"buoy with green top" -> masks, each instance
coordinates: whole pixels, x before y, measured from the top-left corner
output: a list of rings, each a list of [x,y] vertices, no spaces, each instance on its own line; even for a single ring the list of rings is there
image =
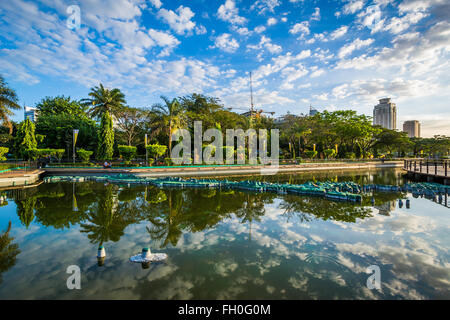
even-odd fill
[[[138,254],[131,257],[130,260],[131,262],[140,263],[159,262],[164,260],[167,259],[167,254],[163,253],[154,253],[152,254],[149,248],[147,247],[146,247],[142,249],[141,253]]]

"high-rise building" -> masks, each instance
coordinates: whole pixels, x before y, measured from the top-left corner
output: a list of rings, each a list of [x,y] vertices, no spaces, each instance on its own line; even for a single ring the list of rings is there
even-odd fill
[[[409,121],[405,121],[403,125],[403,132],[406,132],[408,135],[408,137],[413,138],[413,137],[420,138],[421,134],[421,126],[419,121],[415,120],[411,120]]]
[[[319,113],[319,111],[311,106],[310,107],[309,116],[313,116],[318,113]]]
[[[25,119],[30,118],[31,121],[34,122],[37,120],[37,109],[32,107],[26,107],[25,105],[24,110],[24,120],[27,120]]]
[[[379,104],[374,107],[373,116],[373,125],[379,125],[385,128],[393,130],[397,129],[396,107],[395,103],[392,103],[390,98],[379,99]]]

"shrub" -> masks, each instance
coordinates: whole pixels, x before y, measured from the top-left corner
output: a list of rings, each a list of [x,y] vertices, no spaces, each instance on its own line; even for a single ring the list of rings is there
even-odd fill
[[[77,154],[82,161],[83,162],[89,162],[90,157],[93,153],[93,151],[91,151],[85,150],[81,148],[77,150]]]
[[[317,156],[318,152],[313,150],[309,150],[305,152],[306,156],[311,159],[315,158]]]
[[[0,147],[0,159],[1,161],[5,161],[7,159],[5,158],[7,157],[3,156],[9,152],[9,148],[5,147]]]
[[[147,147],[146,147],[151,157],[156,158],[160,157],[166,153],[167,147],[163,145],[155,144],[151,145],[147,145]]]
[[[125,164],[129,164],[134,157],[135,157],[137,150],[137,148],[133,146],[119,145],[118,148],[120,155],[124,158],[125,162]]]
[[[336,153],[335,149],[326,149],[325,148],[324,153],[327,159],[331,157],[335,156]]]
[[[356,158],[356,154],[353,152],[346,152],[345,154],[345,158],[348,159],[354,159]]]

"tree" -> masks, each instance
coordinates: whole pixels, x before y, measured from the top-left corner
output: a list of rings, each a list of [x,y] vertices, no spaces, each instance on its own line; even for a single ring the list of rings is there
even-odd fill
[[[126,103],[124,94],[120,90],[116,88],[110,90],[106,88],[105,89],[101,83],[98,87],[91,88],[91,90],[89,94],[90,98],[82,99],[81,101],[82,105],[90,108],[89,113],[92,117],[97,118],[101,118],[106,112],[113,116],[116,116],[120,109],[124,107],[125,103]]]
[[[108,111],[107,111],[102,115],[99,133],[98,140],[97,158],[101,160],[112,160],[113,154],[114,137],[113,122],[111,117]]]
[[[157,104],[152,107],[152,111],[156,116],[156,122],[160,129],[167,128],[169,141],[168,143],[169,149],[169,153],[171,152],[172,148],[171,149],[172,144],[171,137],[173,132],[177,129],[183,127],[186,123],[186,119],[184,110],[176,98],[171,101],[167,98],[161,95],[161,99],[164,101],[164,105]]]
[[[132,145],[138,132],[139,127],[142,123],[146,121],[150,121],[149,113],[143,109],[127,107],[122,107],[117,113],[117,126],[120,131],[124,134],[126,143],[130,146]]]
[[[124,159],[126,164],[129,164],[134,157],[135,157],[137,149],[136,147],[132,146],[118,145],[119,153],[120,153]]]
[[[96,122],[86,117],[78,116],[74,116],[67,114],[61,114],[59,115],[51,115],[39,116],[36,122],[36,135],[40,134],[45,136],[45,140],[39,145],[43,148],[50,148],[65,149],[67,153],[67,157],[69,159],[72,151],[73,137],[73,129],[78,129],[79,131],[77,141],[77,146],[81,146],[85,149],[91,150],[95,150],[97,146],[98,126]]]
[[[87,110],[87,106],[82,104],[78,101],[71,100],[71,97],[60,96],[55,97],[46,97],[36,104],[36,107],[40,117],[44,116],[59,115],[63,114],[86,118],[87,116],[86,112]]]
[[[377,136],[377,140],[376,147],[386,151],[391,154],[395,151],[403,151],[408,148],[412,146],[411,140],[407,137],[407,133],[383,128],[381,132]]]
[[[16,135],[14,149],[16,153],[16,156],[22,158],[29,159],[29,150],[37,148],[37,142],[35,136],[35,125],[31,120],[27,118],[26,120],[22,121],[19,125],[18,130]]]
[[[5,125],[9,128],[9,134],[12,134],[12,124],[9,117],[14,115],[13,111],[10,109],[17,110],[22,108],[17,104],[18,100],[16,93],[13,89],[9,88],[8,85],[2,75],[0,75],[0,119],[3,123]]]

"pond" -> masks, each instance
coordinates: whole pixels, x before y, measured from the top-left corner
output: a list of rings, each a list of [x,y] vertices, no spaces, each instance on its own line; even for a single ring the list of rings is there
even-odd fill
[[[285,194],[244,192],[232,190],[194,189],[160,189],[148,186],[125,186],[92,182],[41,183],[38,187],[1,191],[4,198],[0,211],[0,299],[450,299],[450,209],[441,203],[399,192],[373,193],[374,203],[366,196],[361,204],[329,201],[321,198]],[[296,183],[311,181],[353,181],[360,184],[372,183],[400,185],[405,182],[398,170],[266,176],[253,176],[249,179]],[[169,255],[166,260],[146,267],[129,261],[130,257],[140,252],[144,247]],[[72,265],[80,266],[81,274],[81,290],[68,290],[66,283],[68,277],[67,268]],[[369,289],[367,267],[376,265],[380,268],[381,289]],[[99,261],[96,256],[99,245],[105,246],[106,258]],[[399,206],[398,199],[410,199],[410,206]]]

